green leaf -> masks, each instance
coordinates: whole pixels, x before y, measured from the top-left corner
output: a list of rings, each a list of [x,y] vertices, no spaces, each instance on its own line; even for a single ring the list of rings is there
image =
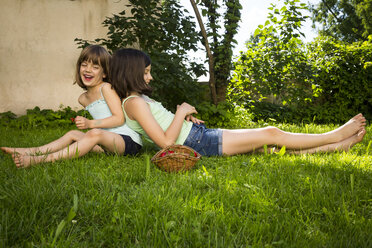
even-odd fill
[[[281,148],[279,152],[276,152],[276,154],[280,155],[278,156],[283,156],[286,152],[286,147],[285,146],[281,147]]]
[[[73,203],[73,209],[76,213],[78,210],[78,198],[77,194],[74,194]]]
[[[257,28],[254,33],[254,37],[258,36],[261,32],[261,30]]]
[[[57,239],[61,233],[64,228],[66,224],[66,221],[64,220],[62,220],[58,226],[56,230],[56,232],[52,243],[52,247],[54,246]]]
[[[74,211],[73,207],[72,207],[69,212],[67,216],[66,221],[67,223],[71,222],[72,219],[76,216],[76,212]]]

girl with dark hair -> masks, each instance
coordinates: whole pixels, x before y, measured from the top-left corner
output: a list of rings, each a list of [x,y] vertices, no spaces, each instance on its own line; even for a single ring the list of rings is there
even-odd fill
[[[12,157],[17,167],[25,167],[43,162],[53,162],[60,159],[71,158],[84,155],[90,151],[99,152],[114,152],[120,154],[136,154],[140,149],[142,145],[142,141],[139,135],[124,124],[125,119],[121,107],[121,103],[120,99],[115,91],[109,83],[109,66],[111,57],[104,47],[96,45],[91,45],[82,50],[76,65],[75,82],[81,87],[86,90],[78,99],[79,103],[89,111],[94,119],[93,121],[81,116],[75,117],[75,123],[78,129],[90,129],[87,133],[73,129],[60,138],[48,144],[38,147],[23,148],[1,147],[2,151],[12,154]]]
[[[267,127],[263,128],[230,130],[224,129],[207,129],[201,121],[191,115],[198,113],[194,107],[186,103],[180,104],[174,114],[165,109],[162,105],[147,96],[151,89],[149,84],[152,79],[151,72],[151,60],[144,52],[134,49],[120,49],[113,55],[111,68],[112,84],[119,97],[123,99],[122,105],[127,125],[132,129],[141,134],[148,140],[163,148],[169,145],[176,144],[189,146],[204,156],[221,155],[229,155],[240,154],[262,150],[263,145],[285,147],[295,153],[305,153],[324,152],[340,150],[346,150],[362,140],[365,134],[366,119],[359,113],[342,126],[330,132],[319,134],[292,133],[283,131],[275,127]]]

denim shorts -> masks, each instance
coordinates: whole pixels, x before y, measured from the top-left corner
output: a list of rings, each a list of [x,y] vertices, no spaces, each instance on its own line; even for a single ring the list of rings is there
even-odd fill
[[[142,146],[133,141],[131,137],[126,135],[123,135],[119,134],[124,140],[125,144],[125,148],[124,155],[134,155],[138,153],[142,147]]]
[[[187,138],[183,144],[192,148],[199,153],[204,156],[211,156],[222,155],[222,129],[210,129],[206,128],[204,124],[196,124],[194,123],[190,132]]]

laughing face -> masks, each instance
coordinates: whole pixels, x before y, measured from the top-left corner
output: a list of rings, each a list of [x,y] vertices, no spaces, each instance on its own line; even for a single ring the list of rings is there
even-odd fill
[[[90,61],[85,61],[81,63],[80,68],[80,76],[82,80],[82,81],[86,87],[92,87],[97,85],[101,83],[106,76],[103,72],[103,68],[98,64],[94,64]]]

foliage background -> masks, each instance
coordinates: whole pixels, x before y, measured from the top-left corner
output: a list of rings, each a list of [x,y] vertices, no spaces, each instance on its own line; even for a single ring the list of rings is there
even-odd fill
[[[305,44],[298,38],[303,34],[299,31],[302,22],[308,17],[302,15],[300,10],[307,8],[305,4],[294,1],[286,0],[283,8],[277,9],[273,3],[267,22],[256,30],[255,35],[247,44],[247,51],[243,51],[234,63],[235,68],[229,88],[229,101],[251,110],[255,119],[274,119],[280,122],[295,122],[342,123],[357,113],[362,112],[368,119],[372,119],[372,89],[371,84],[372,36],[366,41],[361,41],[350,43],[330,37],[320,36],[313,42]]]
[[[314,25],[319,23],[319,34],[322,36],[330,36],[342,41],[351,42],[368,40],[368,36],[372,33],[372,1],[368,0],[321,0],[317,6],[311,5],[310,8]]]
[[[184,101],[194,104],[199,112],[199,117],[207,122],[209,127],[226,127],[233,128],[239,126],[239,120],[246,123],[255,120],[274,120],[278,122],[293,122],[342,123],[360,111],[369,119],[372,119],[371,87],[372,37],[365,36],[369,29],[366,23],[362,40],[354,42],[327,36],[322,32],[314,42],[307,44],[302,42],[300,29],[303,22],[310,17],[304,15],[302,11],[308,9],[308,5],[298,0],[281,0],[285,5],[278,10],[275,3],[271,5],[270,12],[264,25],[260,25],[246,45],[246,49],[235,59],[231,58],[231,48],[235,42],[233,38],[239,22],[241,6],[237,0],[222,2],[228,5],[223,17],[218,10],[223,5],[220,1],[213,4],[203,1],[198,1],[204,14],[210,22],[207,26],[212,34],[212,45],[216,58],[225,57],[228,61],[216,61],[216,68],[235,68],[227,78],[225,71],[221,71],[228,86],[226,93],[227,101],[222,101],[216,106],[211,105],[207,95],[207,86],[198,83],[196,78],[205,72],[202,64],[191,60],[187,53],[191,50],[195,50],[202,37],[195,30],[196,25],[194,20],[176,0],[165,1],[160,4],[156,1],[130,0],[131,12],[125,11],[107,18],[103,24],[108,29],[107,38],[98,38],[93,41],[76,39],[77,44],[82,47],[92,43],[100,44],[112,51],[122,47],[135,47],[145,50],[152,57],[154,81],[152,85],[155,89],[153,97],[163,103],[169,110],[175,110],[177,105]],[[63,124],[69,117],[46,110],[41,110],[36,107],[18,122],[32,126],[59,120]],[[366,1],[359,1],[356,12],[346,14],[356,16],[362,20],[367,20],[365,11],[369,6]],[[10,112],[1,114],[2,123],[10,122],[16,117]],[[222,28],[221,19],[225,20],[225,31],[230,34],[219,35],[217,30]],[[342,25],[332,20],[332,26]],[[227,63],[231,66],[221,66]]]
[[[279,10],[274,3],[270,8],[270,12],[264,25],[260,25],[238,58],[231,58],[231,49],[235,42],[233,38],[238,27],[241,4],[237,1],[217,1],[213,4],[203,1],[199,1],[203,14],[208,20],[207,26],[212,40],[211,45],[215,59],[215,65],[218,94],[220,102],[217,106],[211,106],[206,93],[207,87],[198,83],[195,78],[206,72],[202,64],[191,60],[187,55],[188,51],[197,49],[197,43],[202,42],[200,34],[195,31],[195,21],[176,0],[166,1],[159,5],[156,1],[130,0],[131,14],[124,12],[107,18],[103,24],[108,28],[108,38],[98,38],[94,42],[105,46],[112,51],[122,47],[135,46],[149,53],[153,60],[154,88],[154,98],[162,102],[169,110],[174,110],[177,105],[184,101],[196,106],[199,111],[199,117],[207,121],[210,127],[236,127],[235,121],[229,121],[234,117],[242,117],[242,108],[250,120],[274,120],[280,122],[293,122],[342,123],[361,111],[368,119],[372,119],[371,80],[371,38],[368,38],[368,24],[364,29],[361,40],[346,38],[352,35],[358,26],[350,27],[350,35],[340,33],[333,38],[321,31],[319,36],[313,43],[305,44],[301,39],[301,25],[308,18],[303,11],[309,9],[308,5],[298,0],[280,0],[285,4]],[[350,19],[367,20],[366,14],[360,8],[368,9],[369,4],[359,1],[358,10],[346,11],[345,23]],[[327,24],[323,23],[325,29],[329,26],[341,30],[341,25],[347,25],[334,19]],[[315,12],[312,20],[319,22],[330,15],[326,9],[321,9],[324,13],[315,17]],[[340,13],[346,5],[353,6],[346,0],[336,7]],[[220,35],[221,19],[225,20],[225,35]],[[223,4],[227,6],[223,18],[219,10]],[[77,39],[79,45],[84,46],[92,42]],[[227,101],[221,101],[224,89],[227,83],[228,87],[225,92]],[[222,69],[234,68],[229,75]],[[311,10],[316,11],[314,5]]]
[[[103,24],[108,29],[107,38],[98,38],[93,41],[89,41],[81,39],[76,39],[77,43],[81,48],[93,43],[107,47],[109,51],[113,52],[120,48],[133,47],[140,49],[149,54],[152,60],[152,72],[154,80],[151,85],[154,89],[153,97],[157,100],[162,102],[168,109],[175,110],[176,106],[184,101],[196,105],[200,100],[204,94],[205,89],[200,90],[196,79],[206,72],[202,63],[191,60],[186,52],[197,49],[197,43],[200,42],[200,37],[196,31],[196,25],[186,10],[181,6],[177,0],[160,1],[154,0],[129,0],[130,13],[124,11],[111,17],[107,17]]]

